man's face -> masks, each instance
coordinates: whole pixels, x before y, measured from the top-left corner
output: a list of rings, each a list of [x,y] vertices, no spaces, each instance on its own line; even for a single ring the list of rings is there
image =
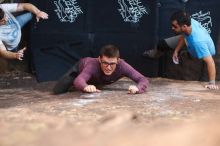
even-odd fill
[[[175,20],[171,22],[171,27],[173,31],[177,34],[179,34],[183,33],[183,32],[182,28],[183,30],[182,26],[179,25],[176,20]]]
[[[101,69],[105,75],[111,75],[115,70],[118,62],[118,58],[116,57],[111,58],[104,56],[100,57],[99,56],[100,66],[101,64]]]
[[[7,18],[5,14],[4,16],[0,21],[0,25],[5,25],[8,19]]]

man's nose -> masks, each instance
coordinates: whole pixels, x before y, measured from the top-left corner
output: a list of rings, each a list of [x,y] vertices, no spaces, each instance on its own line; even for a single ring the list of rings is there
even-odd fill
[[[107,67],[110,71],[111,69],[111,65],[109,63]]]

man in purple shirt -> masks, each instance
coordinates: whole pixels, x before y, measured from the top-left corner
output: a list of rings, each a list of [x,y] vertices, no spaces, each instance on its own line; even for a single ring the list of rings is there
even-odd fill
[[[119,52],[118,48],[112,45],[107,45],[101,48],[100,56],[97,58],[93,58],[87,57],[82,59],[63,76],[58,82],[55,86],[53,90],[55,94],[59,94],[62,93],[67,92],[73,82],[74,87],[79,90],[90,93],[96,92],[100,92],[100,90],[96,88],[95,84],[96,85],[110,84],[117,81],[118,80],[123,77],[127,77],[131,79],[137,83],[137,85],[133,85],[129,86],[128,91],[131,94],[141,93],[145,92],[145,91],[149,84],[149,81],[141,74],[123,60],[119,58]]]

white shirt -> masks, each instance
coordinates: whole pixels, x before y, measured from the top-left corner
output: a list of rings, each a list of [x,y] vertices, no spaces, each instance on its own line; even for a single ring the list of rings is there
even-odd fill
[[[11,50],[15,49],[18,45],[20,41],[21,37],[21,30],[20,26],[18,22],[15,18],[15,17],[10,13],[18,11],[17,10],[18,3],[14,3],[12,4],[0,4],[0,8],[2,8],[5,13],[8,20],[5,25],[0,25],[0,44],[4,44],[7,50]]]

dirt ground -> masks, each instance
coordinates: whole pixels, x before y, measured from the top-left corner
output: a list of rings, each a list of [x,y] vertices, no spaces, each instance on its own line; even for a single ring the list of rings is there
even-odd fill
[[[101,87],[102,92],[90,94],[73,91],[60,95],[52,95],[51,90],[55,82],[51,82],[37,83],[34,77],[28,74],[15,73],[11,74],[2,74],[0,77],[0,146],[60,146],[62,145],[69,146],[145,146],[149,145],[158,146],[220,146],[220,128],[219,124],[220,120],[220,90],[216,91],[211,91],[204,88],[204,82],[171,80],[162,78],[154,78],[150,79],[150,87],[146,93],[133,95],[127,94],[127,89],[129,85],[133,84],[132,80],[123,79],[113,84]]]

